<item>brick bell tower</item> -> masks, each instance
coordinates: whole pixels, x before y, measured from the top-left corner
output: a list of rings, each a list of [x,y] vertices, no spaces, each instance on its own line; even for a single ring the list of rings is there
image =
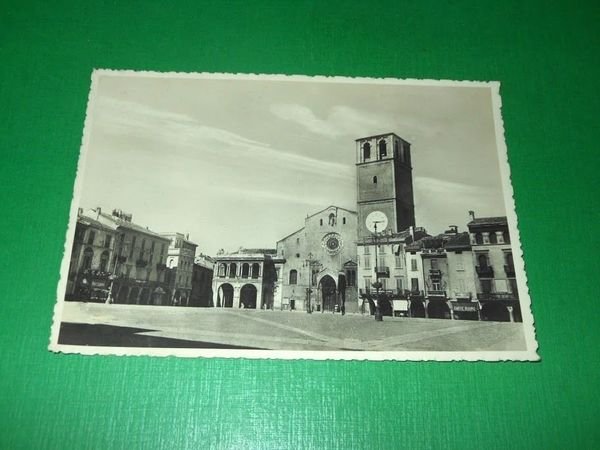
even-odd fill
[[[411,226],[415,226],[414,201],[413,190],[410,143],[393,133],[364,137],[356,140],[357,191],[358,237],[359,242],[365,238],[372,235],[366,224],[367,217],[373,212],[383,213],[387,219],[387,226],[386,231],[397,233],[407,229]]]

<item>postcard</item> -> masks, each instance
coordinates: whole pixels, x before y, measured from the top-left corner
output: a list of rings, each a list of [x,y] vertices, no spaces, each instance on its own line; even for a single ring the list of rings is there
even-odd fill
[[[54,352],[89,354],[298,359],[530,361],[539,360],[501,118],[500,82],[413,80],[307,76],[180,73],[97,70],[93,73],[49,348]]]

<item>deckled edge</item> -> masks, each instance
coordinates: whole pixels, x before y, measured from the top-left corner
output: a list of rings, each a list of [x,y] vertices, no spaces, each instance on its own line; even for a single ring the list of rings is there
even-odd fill
[[[501,112],[500,81],[489,81],[410,79],[308,75],[211,73],[166,72],[106,69],[93,69],[82,139],[66,236],[50,339],[48,350],[57,353],[91,355],[226,358],[296,360],[424,361],[435,362],[462,361],[469,362],[531,362],[540,360],[534,325],[515,208],[513,188],[511,182],[508,155]],[[230,79],[272,81],[349,83],[362,84],[390,84],[414,86],[427,86],[484,87],[490,89],[500,173],[517,277],[524,332],[527,350],[511,351],[442,351],[438,352],[416,351],[383,351],[379,352],[333,351],[204,349],[84,346],[59,344],[58,341],[72,245],[89,141],[91,114],[97,92],[99,76],[123,76],[198,79]]]
[[[518,217],[516,213],[516,207],[507,147],[505,137],[505,131],[502,116],[502,101],[500,93],[501,82],[495,82],[491,84],[492,103],[499,164],[509,231],[511,238],[511,245],[519,295],[519,303],[521,310],[523,327],[527,348],[534,356],[534,361],[540,361],[541,359],[538,353],[539,345],[536,338],[534,319],[524,261],[524,257],[518,225]]]
[[[82,137],[71,203],[68,225],[66,233],[62,259],[60,269],[60,275],[57,290],[57,297],[54,309],[50,338],[48,349],[55,352],[61,351],[61,346],[58,341],[69,269],[73,242],[82,185],[84,180],[85,164],[90,135],[92,117],[91,113],[97,91],[98,77],[102,71],[94,69],[91,75],[91,81],[86,108],[86,112]]]

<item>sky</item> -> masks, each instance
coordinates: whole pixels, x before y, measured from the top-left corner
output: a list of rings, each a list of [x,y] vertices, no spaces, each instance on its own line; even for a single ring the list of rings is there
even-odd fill
[[[94,96],[88,107],[87,136],[79,205],[85,209],[99,206],[106,211],[120,209],[133,214],[133,221],[158,232],[183,232],[198,244],[198,252],[213,255],[221,248],[230,251],[240,248],[275,248],[276,241],[302,227],[305,217],[331,205],[356,210],[356,138],[392,132],[411,142],[416,222],[431,234],[443,232],[451,223],[465,231],[471,209],[478,217],[505,215],[493,117],[490,87],[392,84],[348,82],[338,83],[315,81],[181,78],[174,74],[163,77],[137,75],[127,77],[116,73],[99,75]]]

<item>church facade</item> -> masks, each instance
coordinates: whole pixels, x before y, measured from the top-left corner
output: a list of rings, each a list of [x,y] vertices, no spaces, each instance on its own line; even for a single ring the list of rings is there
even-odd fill
[[[357,212],[335,206],[330,206],[306,217],[303,227],[278,241],[276,247],[278,258],[284,261],[278,278],[280,291],[276,297],[275,308],[313,312],[358,312],[357,289],[356,233],[357,225]]]

